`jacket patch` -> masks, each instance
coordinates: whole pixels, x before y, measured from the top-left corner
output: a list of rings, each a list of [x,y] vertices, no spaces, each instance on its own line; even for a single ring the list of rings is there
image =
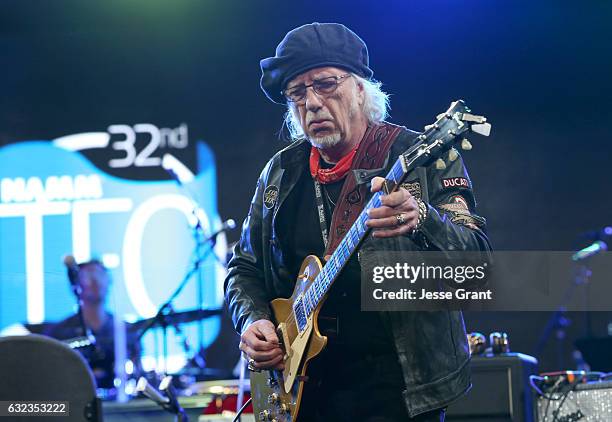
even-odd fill
[[[463,188],[470,188],[470,185],[468,179],[461,177],[454,177],[452,178],[445,178],[441,179],[443,189],[444,188],[460,187]]]
[[[469,213],[469,208],[467,202],[463,196],[459,195],[456,195],[450,198],[450,204],[456,204],[461,208],[468,211]]]
[[[455,195],[449,199],[449,203],[439,205],[438,208],[450,214],[452,223],[462,225],[473,229],[477,229],[484,226],[484,219],[478,216],[471,214],[466,199],[459,195]]]
[[[422,199],[421,186],[419,181],[413,181],[415,182],[410,182],[404,183],[400,186],[403,188],[409,191],[409,192],[413,197],[417,199]]]
[[[275,205],[277,201],[278,197],[278,193],[279,191],[278,187],[274,185],[271,185],[267,187],[266,188],[263,195],[263,200],[264,206],[268,209],[272,209]]]

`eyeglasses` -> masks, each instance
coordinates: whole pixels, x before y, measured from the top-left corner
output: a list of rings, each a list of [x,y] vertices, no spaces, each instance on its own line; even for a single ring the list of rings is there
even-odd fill
[[[348,73],[343,75],[333,76],[315,80],[309,85],[302,84],[283,91],[281,92],[289,102],[300,103],[304,101],[306,96],[307,90],[311,86],[315,92],[320,95],[328,95],[334,92],[337,88],[346,78],[352,75]]]

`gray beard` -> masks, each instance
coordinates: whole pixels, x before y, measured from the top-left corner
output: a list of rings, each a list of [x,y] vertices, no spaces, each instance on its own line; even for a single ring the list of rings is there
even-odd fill
[[[309,137],[310,143],[317,148],[326,148],[333,147],[337,145],[341,142],[341,133],[335,133],[330,135],[319,137]]]

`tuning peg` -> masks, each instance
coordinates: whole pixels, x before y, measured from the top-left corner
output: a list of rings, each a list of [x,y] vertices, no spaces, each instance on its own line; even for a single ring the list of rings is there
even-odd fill
[[[459,155],[457,150],[453,148],[451,148],[448,155],[449,161],[453,162],[457,159]]]
[[[472,145],[465,137],[461,142],[461,148],[464,150],[470,150],[472,149]]]
[[[480,124],[473,124],[470,129],[474,132],[484,136],[489,136],[490,134],[491,128],[491,124],[487,123],[484,123]]]
[[[435,168],[438,170],[442,170],[446,168],[446,165],[444,161],[445,160],[439,159],[435,161]]]

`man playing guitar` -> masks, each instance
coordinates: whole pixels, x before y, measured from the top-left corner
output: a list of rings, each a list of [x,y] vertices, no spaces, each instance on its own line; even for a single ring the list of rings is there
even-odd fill
[[[225,286],[226,300],[241,338],[240,347],[252,371],[270,370],[283,371],[289,363],[285,342],[280,336],[270,301],[291,296],[305,256],[327,257],[334,251],[370,196],[383,187],[384,176],[396,157],[413,145],[419,133],[385,122],[389,101],[370,69],[367,48],[362,39],[343,25],[313,23],[291,30],[277,47],[275,56],[261,60],[261,88],[270,100],[287,106],[286,123],[294,142],[274,156],[263,169],[243,228],[240,242],[236,245]],[[444,408],[470,388],[469,354],[462,314],[458,311],[408,312],[362,312],[360,308],[360,258],[355,253],[343,267],[318,314],[318,331],[328,339],[325,349],[309,364],[307,375],[297,378],[304,386],[298,421],[444,421]],[[460,157],[441,170],[431,165],[413,174],[400,188],[381,197],[381,205],[368,211],[367,227],[372,232],[360,244],[359,255],[370,251],[451,250],[488,250],[490,246],[484,231],[484,219],[474,214],[475,204],[471,182]]]

